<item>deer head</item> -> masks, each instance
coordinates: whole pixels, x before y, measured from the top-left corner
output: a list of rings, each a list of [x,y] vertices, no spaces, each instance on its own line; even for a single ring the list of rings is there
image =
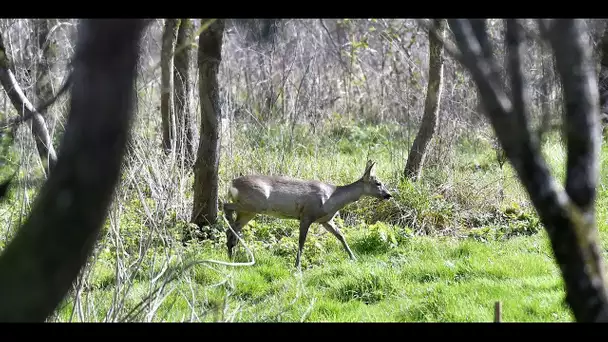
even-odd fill
[[[375,175],[372,171],[375,164],[372,160],[368,160],[364,173],[361,179],[363,183],[363,195],[377,198],[385,200],[392,198],[392,196],[382,183],[377,179]]]

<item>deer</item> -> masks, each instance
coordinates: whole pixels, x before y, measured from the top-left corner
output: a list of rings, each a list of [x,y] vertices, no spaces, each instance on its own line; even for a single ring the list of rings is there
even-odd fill
[[[346,241],[345,237],[336,225],[334,219],[342,208],[351,203],[358,201],[361,197],[366,196],[383,200],[390,200],[393,196],[377,178],[372,171],[376,162],[368,160],[362,177],[352,183],[340,186],[315,180],[307,180],[294,178],[286,176],[250,175],[241,176],[233,179],[229,186],[228,197],[231,202],[223,202],[224,213],[230,226],[226,231],[228,256],[232,261],[233,255],[233,249],[237,242],[237,236],[242,237],[242,229],[252,220],[259,215],[264,215],[282,219],[299,220],[299,245],[296,257],[295,266],[299,270],[301,266],[301,256],[310,226],[314,223],[320,224],[337,238],[352,261],[357,259]],[[232,217],[236,212],[236,218]]]

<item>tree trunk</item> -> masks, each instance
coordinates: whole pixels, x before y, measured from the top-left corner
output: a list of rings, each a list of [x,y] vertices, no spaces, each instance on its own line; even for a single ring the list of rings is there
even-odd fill
[[[201,111],[201,118],[200,137],[197,157],[194,169],[194,195],[192,221],[200,227],[216,223],[218,207],[218,174],[220,151],[220,140],[221,110],[219,104],[219,90],[217,76],[220,63],[224,28],[223,20],[218,19],[200,34],[198,54],[199,76],[199,91]]]
[[[589,47],[584,38],[584,28],[582,20],[554,19],[550,28],[545,26],[546,22],[541,20],[540,25],[544,37],[548,38],[555,55],[556,67],[562,81],[565,106],[563,135],[567,145],[567,168],[565,190],[558,185],[542,155],[540,147],[529,131],[529,101],[525,94],[522,60],[523,56],[523,32],[516,19],[507,19],[507,31],[510,48],[511,97],[507,97],[499,83],[498,66],[487,56],[478,56],[479,47],[492,52],[484,20],[460,20],[450,19],[449,23],[462,56],[461,61],[472,75],[484,104],[485,111],[506,154],[535,207],[550,240],[556,262],[561,271],[566,291],[566,300],[578,322],[608,322],[608,294],[605,281],[605,274],[595,216],[596,187],[598,182],[600,141],[599,136],[599,102],[596,84],[596,70],[592,65]]]
[[[435,36],[434,32],[429,32],[429,67],[427,93],[425,103],[425,108],[420,128],[409,153],[404,173],[407,178],[414,180],[418,180],[421,176],[424,160],[427,152],[427,148],[434,135],[436,127],[438,123],[440,104],[440,98],[442,93],[443,83],[443,42]],[[445,31],[445,19],[434,19],[434,24],[436,32],[443,38]]]
[[[179,26],[176,44],[176,51],[174,59],[174,96],[176,120],[177,124],[176,144],[178,156],[184,156],[186,165],[190,166],[194,155],[193,132],[190,103],[190,64],[191,44],[190,40],[193,34],[193,27],[191,19],[181,19]]]
[[[173,78],[173,58],[177,37],[177,33],[179,25],[179,20],[175,19],[166,19],[162,39],[161,64],[161,107],[162,129],[162,146],[165,153],[169,153],[173,148],[173,143],[175,138],[176,132],[173,101],[172,100]]]
[[[0,33],[0,81],[16,111],[22,116],[33,116],[31,129],[35,139],[40,156],[43,161],[47,160],[45,171],[52,169],[57,157],[54,149],[47,129],[45,120],[41,114],[36,112],[35,108],[30,101],[26,98],[24,93],[18,84],[12,69],[12,65]]]
[[[139,47],[138,43],[145,26],[144,20],[86,20],[79,26],[74,66],[69,117],[58,162],[47,180],[40,190],[27,220],[0,255],[0,322],[43,322],[52,314],[68,292],[88,259],[105,220],[115,187],[120,179],[120,171],[131,122],[135,97],[135,84]]]

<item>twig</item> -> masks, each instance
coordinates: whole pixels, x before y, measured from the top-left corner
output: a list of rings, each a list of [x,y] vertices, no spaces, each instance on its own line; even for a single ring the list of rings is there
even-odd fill
[[[25,122],[31,119],[37,115],[43,115],[49,107],[70,88],[72,81],[72,72],[70,72],[67,77],[64,83],[56,95],[42,104],[37,108],[31,107],[32,110],[25,110],[23,115],[9,119],[1,121],[0,124],[0,129],[4,129],[13,127]]]
[[[176,279],[183,272],[194,266],[207,263],[210,264],[216,264],[236,267],[241,266],[251,266],[255,264],[255,259],[253,254],[242,239],[232,228],[225,216],[221,215],[226,223],[227,223],[229,228],[232,232],[243,245],[251,258],[251,261],[244,263],[235,263],[209,259],[194,261],[187,264],[180,269],[175,268],[167,273],[169,274],[160,286],[159,286],[147,296],[135,307],[122,318],[118,321],[127,321],[131,318],[137,315],[142,311],[144,306],[156,293],[160,291],[170,282]]]

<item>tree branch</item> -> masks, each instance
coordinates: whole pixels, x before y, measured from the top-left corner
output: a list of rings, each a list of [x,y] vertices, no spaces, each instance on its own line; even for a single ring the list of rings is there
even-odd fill
[[[521,28],[516,19],[506,19],[506,38],[508,46],[508,53],[509,69],[511,84],[511,89],[513,100],[513,105],[514,117],[519,121],[517,125],[520,130],[526,130],[524,137],[529,137],[528,132],[528,100],[526,96],[525,82],[524,77],[522,63],[522,58],[523,52],[521,43],[524,36]]]
[[[487,30],[487,26],[486,19],[470,19],[470,25],[474,35],[479,43],[481,49],[482,55],[486,60],[491,61],[493,57],[492,47],[488,37]]]
[[[600,146],[599,109],[598,107],[599,99],[596,76],[591,60],[590,49],[583,40],[581,22],[556,18],[550,36],[550,42],[556,54],[556,66],[562,79],[566,107],[564,120],[568,153],[566,191],[576,205],[580,206],[583,211],[593,210],[593,205],[595,198],[595,189],[598,181],[599,165],[597,158]]]

